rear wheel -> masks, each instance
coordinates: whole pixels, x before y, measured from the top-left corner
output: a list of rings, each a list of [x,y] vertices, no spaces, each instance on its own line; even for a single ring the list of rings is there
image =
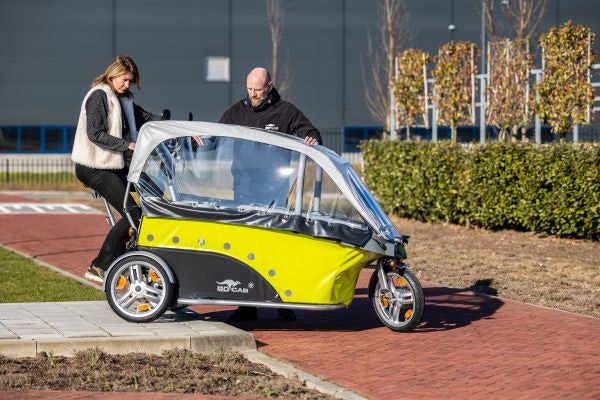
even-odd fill
[[[106,292],[108,303],[115,312],[124,319],[131,322],[150,322],[161,316],[173,303],[174,286],[169,280],[165,269],[153,259],[144,256],[136,255],[123,259],[111,269],[106,279]]]
[[[390,329],[394,331],[404,332],[413,330],[420,322],[424,311],[424,297],[421,285],[415,275],[406,268],[402,271],[385,273],[389,290],[384,288],[377,276],[377,270],[374,271],[374,275],[372,281],[375,285],[372,295],[372,300],[374,308],[380,320]]]

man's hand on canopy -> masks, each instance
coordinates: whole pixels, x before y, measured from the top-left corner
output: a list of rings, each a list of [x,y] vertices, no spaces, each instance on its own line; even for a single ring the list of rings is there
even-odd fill
[[[304,142],[310,145],[316,145],[318,144],[318,140],[312,137],[308,136],[307,135],[304,139]]]

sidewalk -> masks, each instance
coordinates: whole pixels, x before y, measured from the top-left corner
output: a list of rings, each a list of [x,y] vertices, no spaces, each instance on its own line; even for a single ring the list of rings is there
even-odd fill
[[[600,319],[592,318],[453,289],[425,285],[426,309],[423,324],[414,332],[406,334],[395,333],[383,327],[377,318],[367,297],[368,270],[360,275],[354,302],[348,309],[325,312],[300,311],[296,322],[278,321],[274,310],[259,310],[260,320],[234,325],[255,336],[260,352],[372,399],[461,399],[469,397],[492,399],[600,399]],[[0,243],[79,277],[83,277],[88,261],[94,256],[107,230],[104,220],[100,215],[78,215],[66,217],[55,215],[0,215]],[[192,307],[204,321],[224,322],[231,309],[214,307]]]
[[[220,349],[239,351],[256,350],[254,338],[251,334],[221,322],[201,320],[197,314],[186,309],[176,313],[168,312],[161,318],[151,323],[141,324],[130,323],[117,316],[104,301],[88,301],[86,302],[61,302],[0,304],[0,353],[16,357],[35,357],[38,352],[45,352],[60,356],[71,356],[75,351],[98,347],[107,353],[120,354],[126,352],[142,352],[160,354],[164,351],[176,348],[182,348],[201,353],[210,353]]]

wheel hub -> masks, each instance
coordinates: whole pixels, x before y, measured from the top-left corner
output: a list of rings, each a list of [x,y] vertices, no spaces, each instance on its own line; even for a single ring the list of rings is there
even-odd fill
[[[137,298],[142,298],[146,291],[146,285],[142,283],[135,283],[132,288],[133,293],[135,294]]]

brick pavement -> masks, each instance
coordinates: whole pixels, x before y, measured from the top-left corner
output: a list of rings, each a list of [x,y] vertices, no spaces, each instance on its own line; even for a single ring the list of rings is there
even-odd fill
[[[348,309],[325,312],[298,312],[298,321],[285,323],[276,320],[274,310],[260,310],[261,320],[235,325],[254,333],[262,352],[348,388],[371,399],[436,399],[476,397],[490,399],[600,399],[600,319],[592,318],[476,294],[462,290],[425,285],[426,311],[423,323],[416,332],[406,334],[394,333],[381,326],[367,298],[366,287],[370,270],[365,270],[359,279],[355,301]],[[17,216],[0,215],[0,243],[81,276],[103,239],[107,229],[102,216],[79,215],[66,217],[53,215]],[[230,310],[214,307],[193,307],[206,318],[225,320]]]
[[[111,392],[113,393],[99,392],[67,391],[39,391],[17,392],[0,392],[0,400],[96,400],[137,400],[141,399],[148,400],[245,400],[260,400],[265,398],[253,397],[243,397],[215,396],[191,394],[173,393],[121,392]]]

